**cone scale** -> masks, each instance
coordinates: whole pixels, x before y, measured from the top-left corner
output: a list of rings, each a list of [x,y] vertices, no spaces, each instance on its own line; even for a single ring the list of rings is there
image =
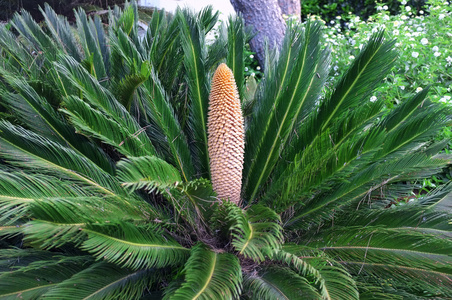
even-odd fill
[[[244,123],[242,114],[240,101],[233,73],[224,63],[219,65],[212,79],[211,90],[209,98],[209,107],[207,127],[208,127],[208,148],[210,163],[211,176],[213,188],[219,198],[228,200],[239,205],[241,191],[244,150]]]

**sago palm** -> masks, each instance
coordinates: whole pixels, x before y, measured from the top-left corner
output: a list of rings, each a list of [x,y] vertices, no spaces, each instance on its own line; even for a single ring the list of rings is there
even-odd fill
[[[138,15],[135,3],[110,11],[108,26],[79,10],[73,26],[46,6],[42,25],[34,22],[26,11],[14,16],[10,27],[0,27],[0,74],[2,117],[0,124],[0,233],[2,237],[0,255],[0,299],[253,299],[446,299],[452,297],[451,183],[412,198],[418,180],[439,172],[450,162],[450,156],[438,154],[448,142],[435,139],[437,132],[451,123],[451,108],[429,102],[426,88],[391,111],[382,110],[384,102],[368,100],[397,57],[392,42],[385,39],[383,31],[374,34],[342,78],[333,84],[327,75],[332,54],[321,48],[319,23],[289,24],[282,49],[268,53],[264,76],[254,93],[252,79],[244,79],[244,47],[249,35],[239,17],[218,29],[216,38],[207,46],[206,37],[218,19],[209,8],[196,15],[182,9],[173,16],[155,12],[143,37],[138,35]]]

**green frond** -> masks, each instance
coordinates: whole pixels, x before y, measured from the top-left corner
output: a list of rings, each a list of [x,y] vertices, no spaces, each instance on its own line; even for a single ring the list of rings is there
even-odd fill
[[[47,250],[61,247],[67,244],[70,244],[76,246],[80,246],[87,237],[86,233],[82,229],[87,224],[81,223],[64,223],[64,224],[55,222],[38,220],[33,220],[28,222],[18,229],[20,233],[24,234],[24,240],[28,242],[32,245]]]
[[[110,22],[113,26],[114,30],[118,31],[121,30],[129,36],[137,36],[137,26],[138,16],[137,5],[135,1],[131,2],[127,2],[124,9],[117,14],[116,13],[117,17],[113,23],[110,15]],[[115,8],[118,10],[120,8]]]
[[[78,131],[86,136],[96,138],[100,140],[104,143],[113,146],[122,154],[128,156],[142,156],[155,154],[155,149],[147,137],[144,128],[139,129],[139,127],[133,120],[129,126],[122,124],[114,119],[111,115],[107,115],[103,110],[99,110],[87,103],[81,98],[74,96],[70,96],[65,98],[62,109],[59,110],[68,116],[70,121]]]
[[[170,236],[154,225],[142,227],[127,223],[118,223],[117,225],[91,225],[82,231],[88,235],[88,239],[82,244],[82,249],[91,253],[96,257],[121,266],[135,270],[146,268],[173,266],[181,265],[186,259],[190,250],[183,247],[171,238]]]
[[[350,299],[360,299],[358,291],[355,282],[349,273],[345,269],[334,266],[314,266],[304,260],[296,255],[297,251],[297,245],[286,245],[282,248],[285,250],[279,250],[275,251],[272,257],[273,260],[280,261],[284,263],[290,267],[300,275],[307,279],[316,288],[323,299],[331,300],[336,299],[341,299],[345,300]]]
[[[242,280],[242,273],[239,261],[237,257],[228,253],[218,253],[211,250],[201,242],[192,248],[190,256],[185,265],[183,273],[185,277],[181,287],[176,290],[171,294],[166,294],[164,299],[184,300],[193,299],[235,299],[240,295]]]
[[[243,286],[244,293],[249,299],[262,300],[274,300],[307,299],[322,299],[321,295],[314,288],[306,279],[289,269],[271,265],[256,272],[244,274],[244,281]]]
[[[11,74],[4,72],[3,77],[16,92],[3,92],[0,100],[3,105],[14,112],[15,117],[25,126],[29,129],[40,135],[60,144],[68,147],[80,154],[85,156],[98,165],[104,170],[112,175],[113,171],[112,164],[101,149],[89,141],[84,136],[74,134],[75,129],[65,121],[63,116],[58,113],[52,106],[49,100],[37,93],[41,87],[37,81],[33,83],[35,87]],[[52,97],[52,94],[47,97]],[[56,91],[52,90],[50,93]]]
[[[322,218],[328,220],[332,218],[334,210],[339,210],[345,208],[356,207],[374,191],[389,183],[395,182],[400,177],[411,172],[417,171],[423,168],[425,164],[430,165],[433,163],[439,166],[444,166],[448,163],[443,160],[435,160],[425,154],[422,150],[428,151],[428,147],[417,151],[413,151],[413,154],[406,154],[403,156],[395,156],[393,159],[389,158],[374,163],[356,172],[345,181],[335,186],[335,188],[328,193],[316,195],[310,199],[309,203],[299,208],[293,219],[287,222],[287,227],[305,228],[315,222],[320,222]],[[353,186],[348,183],[353,181]],[[306,224],[305,220],[309,220]]]
[[[121,268],[115,265],[103,262],[99,262],[94,264],[72,276],[72,277],[60,283],[42,296],[46,299],[65,299],[69,300],[90,299],[140,299],[144,291],[152,285],[159,281],[159,273],[152,269],[132,271],[127,269]]]
[[[195,173],[195,170],[189,148],[187,138],[171,104],[169,98],[155,72],[151,69],[151,74],[147,81],[142,85],[142,96],[141,98],[145,107],[145,112],[161,131],[164,137],[164,143],[169,149],[170,154],[168,161],[172,162],[179,170],[185,182],[191,180]]]
[[[141,66],[141,71],[138,73],[128,75],[123,78],[119,83],[117,87],[117,93],[120,103],[129,111],[130,111],[136,90],[144,83],[149,76],[151,71],[149,64],[143,63]]]
[[[20,14],[16,13],[12,19],[11,23],[14,27],[20,34],[24,38],[30,43],[33,49],[37,55],[41,55],[46,58],[44,63],[47,68],[50,68],[50,62],[54,60],[59,51],[57,46],[53,40],[42,30],[41,26],[38,25],[27,11],[22,10]]]
[[[39,170],[42,172],[69,179],[74,180],[94,193],[99,193],[109,195],[122,194],[123,192],[115,178],[104,171],[85,157],[77,153],[72,150],[49,140],[32,132],[3,121],[0,124],[0,153],[6,161],[16,166],[33,171]]]
[[[206,49],[203,45],[205,44],[205,33],[199,21],[186,10],[182,11],[178,10],[177,15],[181,32],[181,42],[184,53],[184,66],[186,70],[190,70],[186,76],[190,99],[189,106],[190,110],[189,117],[190,122],[189,126],[193,136],[193,146],[191,146],[192,151],[195,155],[195,167],[197,167],[197,172],[202,176],[209,177],[209,162],[207,144],[207,115],[209,88],[208,73],[204,62],[207,56]]]
[[[4,68],[12,72],[19,74],[25,75],[27,74],[31,76],[30,72],[31,73],[40,72],[37,69],[35,64],[33,62],[39,57],[33,57],[33,54],[24,47],[12,32],[12,31],[7,29],[6,26],[0,26],[0,41],[1,51],[3,56]]]
[[[338,117],[347,110],[361,104],[362,101],[371,94],[376,85],[381,81],[392,66],[397,56],[393,48],[395,41],[384,41],[384,31],[380,30],[371,37],[368,43],[358,56],[354,61],[351,66],[336,85],[334,90],[329,98],[320,105],[318,118],[319,122],[318,132],[325,131],[333,122]]]
[[[180,217],[189,225],[188,229],[190,233],[195,232],[201,233],[205,230],[206,223],[210,218],[218,202],[218,200],[212,188],[211,182],[202,178],[177,184],[174,188],[167,190],[165,194],[167,199],[171,202],[175,213],[175,218],[177,221]]]
[[[92,75],[99,80],[109,77],[108,76],[110,66],[109,64],[110,54],[107,40],[100,17],[98,15],[94,15],[94,19],[88,18],[84,10],[80,9],[74,12],[76,20],[78,33],[84,54],[85,59],[86,58],[93,56],[94,68]]]
[[[174,186],[181,182],[181,178],[177,170],[166,162],[156,157],[145,156],[143,157],[124,159],[118,162],[117,167],[117,176],[122,185],[132,191],[143,188],[147,189],[150,193],[153,189],[163,190]]]
[[[147,53],[149,53],[149,59],[155,67],[155,71],[163,87],[169,93],[175,88],[177,89],[175,82],[180,75],[180,70],[183,63],[184,55],[182,50],[178,18],[171,15],[167,15],[165,11],[154,12],[146,34],[143,40],[143,46]],[[174,96],[180,96],[176,92]]]
[[[50,32],[52,36],[54,41],[59,44],[59,47],[64,50],[65,53],[73,57],[78,61],[82,61],[82,58],[76,36],[73,29],[68,22],[66,18],[58,15],[55,12],[49,4],[45,2],[44,6],[44,10],[40,9],[46,23],[46,27]]]
[[[68,183],[67,181],[63,181],[58,178],[47,176],[43,174],[26,174],[23,172],[16,172],[9,170],[0,170],[0,225],[8,225],[12,224],[29,214],[29,210],[30,206],[33,201],[47,197],[53,197],[56,195],[63,195],[67,197],[74,197],[88,194],[78,187]]]
[[[332,229],[320,230],[318,234],[311,235],[312,241],[307,243],[309,247],[317,248],[329,257],[342,265],[354,276],[359,280],[375,282],[380,285],[389,284],[397,289],[419,293],[425,290],[438,291],[438,296],[445,295],[450,297],[452,269],[452,258],[450,254],[452,247],[450,237],[436,234],[427,227],[418,230],[409,226],[391,227],[377,224],[373,226],[336,226]],[[381,277],[383,273],[387,275]]]
[[[258,104],[246,134],[247,144],[247,149],[245,153],[244,176],[244,184],[245,198],[251,201],[256,197],[258,192],[263,190],[264,185],[278,160],[282,149],[286,144],[294,129],[298,128],[298,123],[313,111],[318,100],[325,78],[317,78],[316,73],[318,65],[324,65],[323,60],[329,61],[328,53],[322,53],[319,49],[319,37],[320,25],[316,23],[308,23],[304,29],[294,26],[289,26],[276,67],[269,66],[264,83],[264,90],[258,94]]]
[[[238,207],[232,204],[228,206],[228,212],[225,220],[231,224],[230,231],[233,238],[232,243],[235,249],[239,254],[257,261],[263,261],[268,251],[278,249],[282,240],[282,229],[279,223],[279,217],[275,212],[268,208],[260,205],[253,205],[245,211]]]
[[[84,102],[80,98],[70,95],[66,95],[64,104],[65,108],[64,112],[72,114],[78,123],[77,125],[83,125],[82,130],[87,131],[93,135],[97,132],[100,132],[97,137],[106,136],[106,141],[113,140],[118,150],[128,151],[130,156],[155,155],[155,149],[139,124],[113,96],[110,92],[101,86],[98,81],[94,78],[78,63],[70,57],[64,56],[55,66],[59,73],[70,81],[75,89],[81,91]],[[105,128],[105,123],[121,128],[120,132],[115,131],[111,132]],[[71,105],[74,105],[75,111],[71,111]],[[75,96],[79,93],[74,92]]]
[[[56,254],[50,257],[47,255],[43,256],[41,252],[25,250],[6,250],[10,253],[5,254],[4,249],[0,254],[0,262],[7,262],[12,259],[19,260],[26,256],[25,260],[29,264],[20,266],[16,264],[12,265],[9,271],[0,273],[0,298],[9,300],[21,298],[26,299],[37,299],[60,283],[88,267],[93,262],[88,256],[76,257],[66,257]]]
[[[244,96],[243,92],[245,84],[245,80],[244,76],[245,70],[244,59],[244,52],[246,40],[245,26],[244,21],[241,17],[233,18],[231,15],[228,20],[228,31],[227,48],[228,46],[227,64],[233,72],[235,81],[238,89],[239,94],[243,101]]]

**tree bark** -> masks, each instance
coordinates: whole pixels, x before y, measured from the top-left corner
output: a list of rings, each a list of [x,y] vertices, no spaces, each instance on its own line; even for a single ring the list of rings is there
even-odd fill
[[[253,51],[256,52],[256,57],[262,67],[264,67],[265,55],[265,40],[267,40],[270,49],[281,46],[284,36],[286,24],[283,18],[281,9],[278,4],[277,0],[230,0],[236,12],[242,14],[246,25],[253,27],[255,36],[250,40],[250,46]]]
[[[301,9],[301,4],[300,0],[278,0],[278,4],[281,9],[283,15],[290,16],[294,16],[300,19]]]

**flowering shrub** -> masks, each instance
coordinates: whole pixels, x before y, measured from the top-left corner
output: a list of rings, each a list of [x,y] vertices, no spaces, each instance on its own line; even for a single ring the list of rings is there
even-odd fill
[[[419,10],[418,16],[414,16],[413,9],[401,0],[403,7],[401,14],[394,16],[389,15],[387,6],[383,4],[377,4],[378,13],[370,17],[366,23],[357,16],[352,16],[349,22],[345,23],[348,30],[343,30],[339,23],[341,16],[337,17],[338,21],[330,21],[323,37],[326,45],[330,46],[334,55],[333,66],[333,74],[337,78],[363,46],[373,32],[382,27],[386,28],[388,38],[397,38],[396,46],[400,55],[396,64],[391,73],[385,80],[385,84],[376,92],[375,97],[385,97],[388,108],[398,103],[412,94],[420,91],[428,85],[432,85],[431,100],[452,104],[452,33],[451,29],[452,19],[452,9],[447,1],[432,0],[427,2],[425,11]]]

